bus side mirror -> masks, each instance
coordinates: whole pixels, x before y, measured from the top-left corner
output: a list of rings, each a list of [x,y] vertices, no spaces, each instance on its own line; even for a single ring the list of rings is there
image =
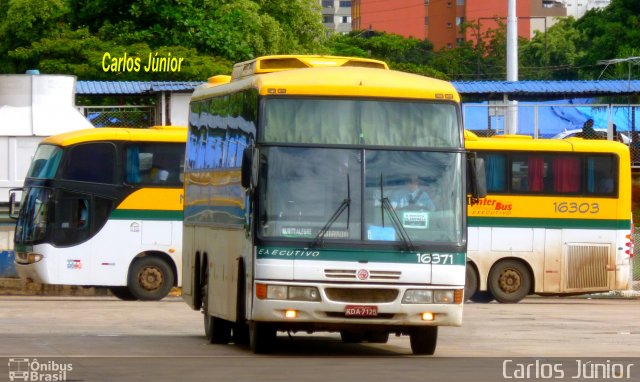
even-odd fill
[[[468,193],[471,194],[472,199],[477,199],[486,197],[487,193],[486,181],[485,166],[484,159],[477,157],[476,153],[469,153],[467,157],[467,171],[468,177],[467,181],[468,187]]]
[[[9,217],[13,219],[18,219],[19,215],[20,205],[16,200],[16,196],[18,192],[22,192],[23,191],[20,187],[19,189],[10,189],[9,192]]]
[[[258,167],[258,159],[259,157],[257,149],[252,147],[248,147],[243,150],[243,154],[241,168],[241,185],[246,189],[253,188],[257,185]]]

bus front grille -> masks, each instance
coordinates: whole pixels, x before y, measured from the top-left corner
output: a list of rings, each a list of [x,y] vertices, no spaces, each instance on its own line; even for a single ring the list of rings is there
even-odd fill
[[[608,273],[607,269],[609,260],[609,244],[604,244],[600,245],[596,244],[577,244],[567,243],[566,259],[567,269],[566,287],[567,291],[576,290],[604,290],[608,289]]]
[[[394,289],[359,288],[358,289],[348,288],[326,288],[325,291],[326,297],[335,302],[354,303],[386,303],[395,301],[398,295],[398,290]]]
[[[324,271],[325,277],[329,278],[338,279],[357,279],[357,270],[353,269],[325,269]],[[393,271],[371,270],[369,273],[368,280],[375,280],[379,281],[392,280],[399,280],[401,276],[401,271]]]

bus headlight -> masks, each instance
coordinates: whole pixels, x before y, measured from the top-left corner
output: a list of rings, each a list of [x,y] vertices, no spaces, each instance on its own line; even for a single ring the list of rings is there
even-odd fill
[[[428,304],[432,303],[443,304],[457,304],[461,303],[462,296],[458,296],[463,290],[443,290],[437,289],[433,290],[417,289],[408,289],[405,293],[402,300],[402,304]]]
[[[433,302],[433,290],[415,289],[410,289],[405,292],[402,301],[403,304],[424,304]]]
[[[290,286],[289,291],[288,300],[311,301],[320,301],[320,298],[318,289],[314,287],[308,287]]]
[[[43,259],[43,255],[41,254],[33,253],[29,253],[27,257],[27,263],[30,264],[36,263],[42,260]]]
[[[276,285],[268,285],[267,288],[267,299],[282,300],[286,300],[287,298],[287,288],[286,286]]]
[[[266,285],[266,299],[277,300],[313,301],[321,301],[318,289],[315,287],[297,286],[275,285]],[[257,284],[256,287],[262,289],[264,284]],[[258,298],[261,298],[259,293],[257,292]]]
[[[455,302],[454,301],[454,291],[452,290],[435,290],[434,293],[434,302],[437,303],[442,303],[446,304]]]

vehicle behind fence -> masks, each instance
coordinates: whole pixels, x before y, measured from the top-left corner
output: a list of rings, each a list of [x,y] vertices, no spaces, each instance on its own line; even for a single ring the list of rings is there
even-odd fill
[[[494,103],[490,101],[489,103],[463,103],[463,110],[466,128],[481,136],[501,135],[507,132],[531,136],[535,138],[557,138],[580,137],[584,123],[592,118],[598,138],[605,139],[617,140],[630,146],[632,167],[640,167],[640,105],[624,105],[577,103],[559,103],[547,102],[543,103],[521,102],[511,106],[502,102]],[[510,108],[517,121],[516,127],[507,127],[507,120]]]
[[[80,108],[84,116],[96,127],[134,127],[145,128],[156,125],[156,110],[154,106],[84,106]]]

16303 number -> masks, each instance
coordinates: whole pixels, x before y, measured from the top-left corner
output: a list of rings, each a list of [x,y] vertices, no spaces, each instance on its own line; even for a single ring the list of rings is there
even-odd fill
[[[591,214],[595,214],[600,212],[600,208],[598,203],[591,203],[585,202],[581,203],[575,202],[553,202],[554,212],[559,213],[572,213]]]

